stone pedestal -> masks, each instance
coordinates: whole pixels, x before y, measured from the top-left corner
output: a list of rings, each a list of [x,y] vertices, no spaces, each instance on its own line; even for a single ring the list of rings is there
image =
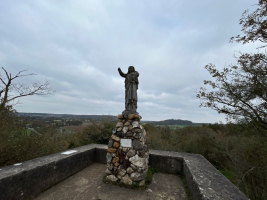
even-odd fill
[[[119,182],[119,181],[127,185],[131,185],[135,183],[139,185],[139,186],[143,186],[145,183],[146,174],[148,169],[148,157],[149,159],[148,149],[146,141],[146,131],[142,126],[140,122],[141,116],[134,114],[128,115],[118,115],[119,121],[114,129],[108,144],[107,154],[106,158],[107,164],[107,168],[106,172],[108,176],[106,178],[108,181]]]

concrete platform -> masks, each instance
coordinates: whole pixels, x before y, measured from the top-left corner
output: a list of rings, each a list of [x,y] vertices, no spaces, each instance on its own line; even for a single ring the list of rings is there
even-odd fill
[[[106,184],[102,182],[103,176],[105,175],[106,165],[98,163],[93,163],[88,167],[75,174],[61,182],[45,191],[35,198],[35,200],[86,200],[90,199],[97,200],[141,200],[188,200],[182,180],[177,176],[172,174],[158,173],[154,174],[152,182],[146,190],[138,190],[130,189],[112,185]]]
[[[22,163],[1,168],[0,173],[0,200],[32,200],[42,193],[56,184],[59,184],[67,178],[89,167],[92,163],[106,164],[107,145],[93,144],[78,147],[69,152],[60,152],[30,160]],[[160,172],[173,174],[182,173],[184,174],[189,191],[193,200],[209,200],[213,199],[224,200],[250,200],[242,192],[225,177],[207,160],[201,155],[178,152],[153,150],[149,149],[149,165]],[[81,180],[91,183],[92,177],[96,177],[96,174],[103,173],[103,170],[90,173],[89,171],[80,177],[87,179],[79,179],[71,182],[77,182],[78,186]],[[176,183],[172,180],[167,180],[163,181],[159,178],[162,183],[159,188],[154,189],[155,193],[162,188],[163,193],[166,190],[164,184],[168,187],[173,187]],[[101,186],[99,189],[103,188],[108,191],[112,191],[105,188],[99,181],[99,186],[95,187],[91,194],[98,194],[97,188]],[[73,190],[81,190],[81,187],[76,187],[76,189],[70,189],[70,193],[66,193],[67,197],[71,195]],[[125,192],[119,194],[131,194],[130,189]],[[155,197],[147,195],[147,198],[153,198]],[[104,174],[100,174],[100,180]],[[58,196],[63,196],[64,192]],[[97,196],[94,198],[101,198]],[[157,182],[155,175],[155,181]],[[104,195],[106,193],[100,193]]]

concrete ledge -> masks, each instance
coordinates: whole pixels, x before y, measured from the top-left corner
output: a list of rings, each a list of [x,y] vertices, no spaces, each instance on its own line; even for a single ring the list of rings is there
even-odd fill
[[[175,152],[152,150],[150,150],[150,166],[154,167],[164,172],[172,173],[183,172],[185,176],[188,187],[194,200],[208,200],[212,199],[217,200],[248,200],[248,198],[233,184],[226,178],[206,159],[202,155],[196,154],[183,153]]]
[[[95,147],[98,146],[93,144],[81,147],[74,149],[78,151],[72,154],[66,155],[59,153],[54,154],[23,162],[21,165],[17,166],[12,165],[5,167],[0,170],[0,199],[13,199],[30,199],[34,197],[46,189],[61,181],[70,176],[83,169],[91,164],[95,161]]]
[[[106,164],[106,162],[107,148],[108,148],[107,145],[96,145],[95,154],[95,159],[97,160],[95,160],[97,163]]]
[[[182,172],[183,170],[183,153],[163,151],[155,150],[149,150],[149,165],[154,168],[158,169],[159,171],[169,173],[173,173]]]
[[[225,177],[207,160],[201,155],[189,155],[184,158],[183,166],[184,168],[184,173],[186,178],[187,184],[191,192],[193,199],[222,199],[248,200],[248,198],[233,184]]]
[[[43,191],[88,166],[94,162],[102,163],[106,163],[106,153],[107,145],[92,144],[76,148],[77,152],[72,154],[66,155],[59,153],[27,161],[18,166],[9,166],[5,167],[0,170],[0,199],[29,199],[33,198]],[[163,172],[172,173],[183,172],[193,199],[199,200],[203,199],[207,200],[212,199],[229,199],[247,200],[248,198],[235,186],[227,179],[202,156],[197,154],[192,154],[166,151],[150,150],[149,153],[149,165]]]

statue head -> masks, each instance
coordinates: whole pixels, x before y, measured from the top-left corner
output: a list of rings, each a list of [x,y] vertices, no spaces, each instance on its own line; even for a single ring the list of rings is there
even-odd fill
[[[129,66],[128,70],[128,74],[135,71],[135,70],[134,66]]]

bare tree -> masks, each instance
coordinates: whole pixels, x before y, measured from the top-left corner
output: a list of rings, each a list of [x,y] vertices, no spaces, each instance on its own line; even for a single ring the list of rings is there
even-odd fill
[[[50,94],[55,92],[50,86],[48,81],[42,84],[38,83],[39,82],[30,84],[32,85],[27,85],[16,82],[16,84],[14,80],[22,77],[35,75],[37,75],[33,73],[29,74],[26,74],[27,70],[23,70],[18,72],[15,76],[12,76],[12,74],[7,72],[5,68],[2,67],[2,69],[5,73],[6,78],[4,78],[0,76],[0,111],[2,110],[9,105],[19,98],[27,96],[36,95],[43,95]]]

